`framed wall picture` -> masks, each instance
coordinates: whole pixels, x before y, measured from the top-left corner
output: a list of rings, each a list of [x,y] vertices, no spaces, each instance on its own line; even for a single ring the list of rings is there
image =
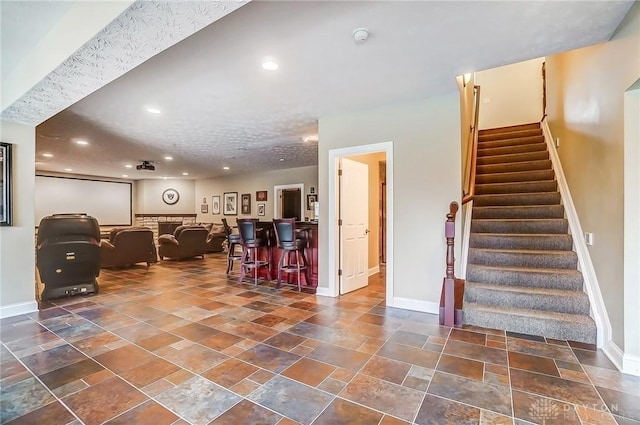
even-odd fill
[[[162,199],[165,203],[169,205],[173,205],[177,203],[179,200],[179,194],[177,190],[170,188],[171,189],[166,189],[162,194]]]
[[[307,210],[312,210],[314,209],[314,205],[317,200],[317,194],[307,194]]]
[[[260,203],[258,204],[257,205],[257,215],[260,216],[265,216],[265,205],[264,203]]]
[[[242,194],[241,197],[241,213],[244,214],[251,214],[251,194]]]
[[[212,214],[220,214],[220,197],[219,195],[216,195],[212,196]]]
[[[0,226],[12,226],[12,171],[12,162],[11,151],[12,145],[7,143],[0,143]]]
[[[224,192],[223,195],[223,215],[237,215],[238,193],[236,192]]]
[[[268,197],[268,192],[265,190],[261,191],[257,191],[256,194],[256,201],[259,202],[266,202]]]
[[[205,204],[201,204],[201,213],[208,213],[208,204],[204,203]]]

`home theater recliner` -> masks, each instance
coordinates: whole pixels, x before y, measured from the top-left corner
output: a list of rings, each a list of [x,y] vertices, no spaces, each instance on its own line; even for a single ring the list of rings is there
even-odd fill
[[[42,218],[38,228],[36,262],[41,280],[45,287],[40,298],[44,300],[59,297],[80,294],[97,293],[99,288],[96,279],[100,270],[100,232],[97,220],[93,217],[83,214],[55,214]]]

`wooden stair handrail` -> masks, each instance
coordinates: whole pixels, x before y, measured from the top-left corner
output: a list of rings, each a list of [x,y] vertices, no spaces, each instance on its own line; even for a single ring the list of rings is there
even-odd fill
[[[480,85],[474,85],[474,109],[473,120],[470,129],[469,138],[471,139],[467,150],[467,158],[465,172],[465,179],[463,191],[462,203],[463,205],[473,199],[475,191],[476,168],[477,162],[478,136],[478,127],[480,98]]]

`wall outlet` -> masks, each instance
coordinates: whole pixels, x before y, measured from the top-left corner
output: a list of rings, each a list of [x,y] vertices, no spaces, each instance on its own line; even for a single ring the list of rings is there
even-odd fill
[[[584,235],[586,245],[592,246],[594,243],[594,234],[589,232],[585,232]]]
[[[558,148],[560,147],[560,138],[556,137],[558,138],[555,138],[555,147]]]

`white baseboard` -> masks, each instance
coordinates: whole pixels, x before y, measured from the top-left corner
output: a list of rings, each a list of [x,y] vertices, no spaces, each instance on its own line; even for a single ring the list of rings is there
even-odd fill
[[[0,318],[6,318],[15,316],[34,312],[38,310],[38,305],[36,301],[29,301],[31,302],[19,303],[0,307]]]
[[[622,372],[631,375],[640,376],[640,356],[636,356],[625,354],[623,358],[623,365]]]
[[[316,290],[316,295],[321,296],[332,297],[336,297],[330,292],[329,288],[321,287],[317,287]]]
[[[388,299],[386,305],[392,307],[423,312],[435,314],[439,314],[439,305],[438,303],[419,300],[403,298],[399,297],[393,297],[392,299]]]
[[[379,265],[377,265],[369,269],[368,272],[368,276],[371,276],[377,273],[379,273],[380,269]]]
[[[612,340],[608,340],[603,343],[602,350],[609,359],[618,369],[622,371],[624,353]]]

